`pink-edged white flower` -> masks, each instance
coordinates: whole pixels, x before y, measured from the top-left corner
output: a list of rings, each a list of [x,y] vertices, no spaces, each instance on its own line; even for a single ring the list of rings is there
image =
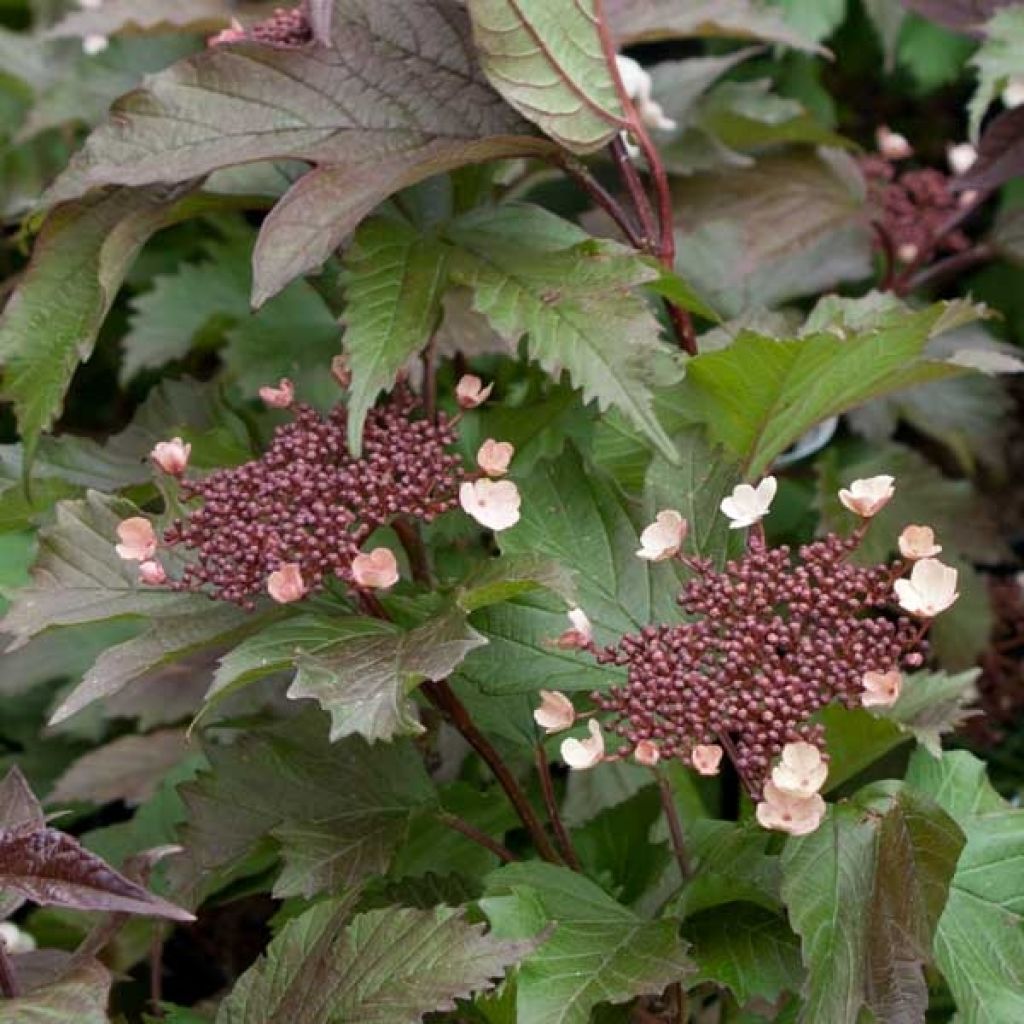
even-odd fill
[[[571,700],[565,695],[556,691],[540,690],[541,703],[533,712],[533,717],[536,723],[549,735],[564,731],[572,727],[576,718],[576,712]]]
[[[886,125],[881,125],[875,130],[876,144],[879,153],[887,160],[896,161],[907,159],[913,155],[913,149],[905,136],[891,130]]]
[[[294,401],[295,393],[293,384],[288,378],[282,378],[279,382],[277,387],[266,386],[259,388],[259,397],[269,408],[285,409],[290,407]]]
[[[119,523],[116,534],[121,542],[114,547],[118,555],[124,560],[143,562],[152,559],[157,549],[157,537],[150,521],[142,517],[131,517]]]
[[[600,724],[594,719],[589,719],[588,728],[590,735],[588,739],[580,740],[573,737],[568,738],[563,741],[560,749],[561,757],[568,767],[575,770],[583,770],[591,768],[602,761],[605,751],[605,741]]]
[[[803,741],[785,744],[780,761],[772,770],[772,782],[779,791],[792,796],[807,797],[819,791],[827,778],[828,767],[817,746]]]
[[[915,561],[927,558],[933,558],[942,552],[942,547],[935,543],[935,537],[933,529],[927,526],[909,525],[901,533],[898,539],[899,551],[904,558]]]
[[[557,646],[563,649],[582,649],[588,647],[593,641],[593,627],[586,613],[580,608],[569,609],[568,616],[571,626],[558,639]]]
[[[897,250],[897,257],[900,263],[907,264],[912,264],[917,260],[920,253],[919,247],[913,243],[902,243]]]
[[[352,380],[352,373],[347,356],[340,354],[333,357],[330,365],[331,373],[336,382],[343,388],[348,388]]]
[[[894,477],[887,475],[879,475],[874,477],[854,480],[848,488],[839,489],[838,495],[842,504],[849,510],[862,518],[871,518],[884,508],[895,494]]]
[[[11,921],[0,922],[0,940],[9,954],[18,955],[33,952],[38,948],[35,938],[28,932],[20,928]]]
[[[397,560],[392,551],[384,547],[379,547],[367,553],[361,553],[353,558],[351,566],[353,579],[357,586],[376,589],[387,589],[395,585],[400,578]]]
[[[633,753],[634,758],[637,763],[643,766],[653,768],[659,763],[661,755],[658,746],[650,740],[641,740],[636,746]]]
[[[207,46],[211,47],[238,42],[242,42],[246,39],[246,35],[244,27],[238,20],[233,18],[229,27],[207,39]]]
[[[520,515],[521,496],[515,484],[510,481],[495,481],[488,478],[484,478],[473,482],[466,481],[461,485],[459,494],[460,504],[464,511],[482,525],[496,532],[511,528],[519,521]]]
[[[180,437],[176,437],[171,440],[158,442],[151,451],[150,456],[153,462],[164,472],[173,476],[180,476],[187,467],[191,452],[192,444],[185,443]]]
[[[748,484],[741,484],[735,487],[731,495],[721,501],[720,508],[729,520],[731,529],[745,528],[759,522],[769,511],[777,490],[777,480],[773,475],[762,479],[756,488]]]
[[[893,585],[899,603],[904,610],[922,618],[932,618],[950,607],[959,596],[957,589],[958,571],[932,558],[925,558],[914,563],[909,579],[897,579]]]
[[[978,159],[978,153],[974,146],[967,142],[947,146],[947,159],[952,173],[957,176],[966,174]]]
[[[485,387],[481,379],[474,375],[468,374],[461,377],[457,384],[455,393],[458,404],[462,409],[470,409],[475,408],[484,403],[490,395],[493,389],[493,382]]]
[[[506,474],[515,451],[514,446],[510,443],[487,438],[481,446],[477,455],[477,462],[480,469],[490,477],[500,477]]]
[[[865,672],[862,681],[863,688],[862,703],[863,707],[889,707],[896,703],[900,696],[902,689],[903,678],[901,673],[895,669],[884,673],[871,671]]]
[[[167,578],[166,572],[162,564],[156,560],[151,559],[142,562],[139,566],[139,581],[147,585],[156,586],[161,585],[166,582]]]
[[[692,750],[690,759],[693,766],[700,775],[707,776],[718,775],[723,755],[723,748],[716,744],[698,744]]]
[[[659,562],[673,558],[680,550],[687,534],[688,528],[687,522],[677,510],[669,509],[658,513],[654,522],[646,527],[640,535],[641,547],[636,553],[639,558],[654,562]]]
[[[616,55],[616,62],[620,78],[627,96],[633,101],[640,119],[647,127],[664,131],[673,131],[678,127],[676,122],[665,115],[662,107],[653,97],[653,82],[649,73],[634,59],[621,55]]]
[[[756,805],[756,815],[758,822],[766,829],[782,831],[794,836],[802,836],[814,832],[820,825],[826,814],[827,806],[821,796],[816,792],[808,796],[796,796],[781,790],[770,781],[764,788],[764,799]]]
[[[267,590],[272,599],[279,603],[285,604],[300,600],[307,593],[307,588],[301,574],[300,565],[293,563],[286,563],[268,576],[267,583]]]

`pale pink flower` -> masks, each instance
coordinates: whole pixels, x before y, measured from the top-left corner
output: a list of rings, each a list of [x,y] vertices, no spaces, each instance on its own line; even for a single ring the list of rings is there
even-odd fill
[[[767,476],[755,487],[748,484],[741,484],[735,487],[731,495],[721,501],[720,509],[730,520],[730,529],[738,529],[750,526],[761,520],[768,512],[777,491],[777,479],[773,476]]]
[[[591,622],[585,613],[581,608],[574,608],[567,612],[571,627],[561,635],[557,642],[557,646],[563,649],[581,649],[590,645],[593,640],[593,631]]]
[[[573,770],[584,770],[593,767],[603,759],[605,750],[605,742],[601,727],[594,718],[587,723],[590,736],[587,740],[580,740],[571,737],[563,741],[560,748],[562,760]]]
[[[821,754],[820,750],[812,744],[801,741],[786,744],[783,749],[780,762],[772,771],[772,781],[778,790],[792,796],[807,797],[819,791],[827,778],[828,767]]]
[[[117,534],[120,542],[115,549],[118,555],[124,560],[144,562],[152,558],[157,548],[157,538],[152,525],[148,520],[142,517],[133,517],[118,523]]]
[[[16,924],[8,921],[0,922],[0,941],[4,946],[9,954],[18,955],[33,952],[38,948],[35,938],[28,932],[19,928]]]
[[[139,581],[145,584],[156,586],[165,583],[167,579],[167,575],[163,566],[159,561],[150,559],[140,563],[139,570]]]
[[[279,603],[290,603],[300,600],[306,593],[307,589],[302,577],[299,564],[287,563],[269,575],[267,582],[267,590],[272,599]]]
[[[286,378],[282,378],[277,387],[266,386],[259,388],[259,396],[266,405],[271,408],[284,409],[288,408],[293,404],[295,395],[293,382]]]
[[[978,159],[978,153],[974,146],[967,142],[947,146],[947,158],[952,173],[957,176],[966,174]]]
[[[897,257],[899,261],[904,264],[912,264],[917,260],[920,253],[919,247],[915,244],[911,243],[902,243],[897,250]]]
[[[460,488],[459,496],[462,509],[482,525],[496,532],[511,528],[519,521],[520,515],[521,496],[515,484],[510,481],[496,481],[486,478],[472,482],[464,482]]]
[[[508,442],[497,441],[489,438],[481,446],[477,455],[477,462],[480,468],[490,477],[500,477],[506,474],[515,451],[514,446]]]
[[[211,47],[244,41],[246,37],[245,29],[239,21],[233,18],[230,27],[221,31],[207,40],[207,46]]]
[[[876,130],[876,143],[878,151],[886,160],[897,161],[907,159],[913,155],[913,150],[905,136],[890,130],[886,125],[880,125]]]
[[[909,525],[901,533],[898,540],[899,551],[904,558],[915,561],[926,558],[932,558],[941,553],[942,547],[936,543],[933,528],[926,526]]]
[[[487,400],[493,389],[493,383],[484,387],[480,378],[471,374],[467,374],[460,379],[457,385],[455,394],[459,406],[464,409],[471,409],[477,407]]]
[[[545,690],[540,691],[541,703],[533,712],[533,717],[536,723],[548,734],[554,734],[571,728],[575,721],[576,716],[575,709],[570,699],[560,692]]]
[[[379,547],[368,553],[362,553],[354,557],[351,564],[353,579],[356,585],[365,588],[386,589],[395,585],[400,577],[396,558],[392,551],[384,547]]]
[[[840,501],[847,509],[863,518],[871,518],[887,505],[894,495],[894,477],[887,475],[880,475],[873,477],[854,480],[848,488],[843,488],[838,492]]]
[[[659,562],[673,558],[680,550],[687,534],[688,528],[687,522],[677,510],[669,509],[658,513],[654,521],[643,530],[640,536],[641,548],[636,553],[639,558],[654,562]]]
[[[150,456],[153,461],[161,470],[170,475],[177,476],[181,475],[187,467],[190,456],[192,445],[184,442],[180,437],[176,437],[171,440],[158,442],[151,451]]]
[[[957,587],[958,571],[930,557],[915,562],[909,578],[895,580],[894,588],[899,604],[908,612],[922,618],[932,618],[950,607],[958,597]]]
[[[352,372],[349,365],[348,358],[344,355],[339,354],[332,358],[331,365],[331,373],[337,383],[343,388],[348,388],[352,380]]]
[[[771,781],[764,786],[764,799],[756,805],[756,819],[766,829],[781,831],[797,836],[810,834],[818,828],[826,814],[827,806],[821,796],[817,792],[807,796],[797,796],[780,790]]]
[[[861,704],[865,707],[889,707],[896,703],[901,694],[903,678],[900,672],[894,669],[884,673],[869,671],[864,674],[862,682],[864,691]]]
[[[713,776],[718,774],[723,755],[723,750],[718,744],[699,744],[694,747],[691,753],[691,763],[698,773],[704,776]]]
[[[655,767],[661,759],[660,751],[657,745],[653,742],[649,740],[641,740],[636,746],[633,753],[634,758],[638,764],[647,767]]]

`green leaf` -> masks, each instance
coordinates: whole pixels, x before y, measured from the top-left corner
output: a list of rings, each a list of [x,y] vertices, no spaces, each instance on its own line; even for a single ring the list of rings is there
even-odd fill
[[[492,559],[482,564],[460,582],[456,598],[457,604],[468,613],[510,600],[521,595],[541,591],[553,592],[571,605],[576,605],[577,597],[574,573],[557,562],[538,553],[524,553],[520,555]]]
[[[241,979],[217,1012],[216,1024],[416,1024],[428,1012],[455,1009],[455,1000],[489,989],[530,947],[530,943],[501,941],[485,933],[482,926],[468,923],[460,911],[443,907],[429,910],[395,907],[371,911],[350,919],[352,899],[321,903],[287,924],[262,957]]]
[[[473,34],[485,75],[507,101],[562,146],[576,153],[593,152],[611,140],[627,123],[602,43],[599,8],[595,0],[469,0],[468,7],[473,23]]]
[[[1024,811],[1011,807],[994,791],[986,778],[984,764],[965,751],[946,753],[939,761],[921,750],[912,757],[906,783],[937,801],[962,827],[968,839],[953,879],[948,902],[940,920],[935,945],[936,961],[952,991],[959,1012],[956,1019],[963,1024],[1003,1024],[1024,1016],[1024,901],[1019,866],[1024,854]]]
[[[63,407],[63,400],[77,366],[91,355],[96,337],[131,264],[148,237],[171,220],[174,200],[182,194],[164,189],[130,191],[122,189],[102,192],[81,201],[61,206],[49,215],[37,240],[32,260],[0,319],[0,360],[4,369],[3,395],[13,403],[29,460],[42,432],[51,426]]]
[[[518,1020],[532,1024],[588,1024],[594,1007],[603,1002],[622,1003],[639,994],[658,994],[672,982],[686,982],[694,969],[678,938],[675,921],[644,921],[607,895],[591,881],[564,868],[535,862],[509,865],[491,875],[480,906],[492,924],[494,934],[504,938],[521,939],[537,935],[543,928],[553,926],[553,934],[520,965],[517,978]]]
[[[799,991],[803,976],[799,941],[793,934],[784,918],[751,904],[738,902],[702,913],[688,919],[684,927],[684,935],[691,944],[692,955],[698,966],[698,975],[691,983],[711,982],[728,987],[742,1006],[756,997],[775,1003],[783,992]]]
[[[985,113],[1012,76],[1019,75],[1024,59],[1024,10],[1016,4],[1007,9],[997,11],[984,28],[985,40],[969,62],[978,72],[978,85],[969,105],[969,127],[972,140],[977,142]]]
[[[842,338],[828,332],[793,340],[778,340],[743,331],[727,349],[700,355],[688,363],[687,379],[679,389],[680,400],[689,402],[695,417],[707,423],[713,438],[741,457],[751,477],[760,476],[780,454],[815,424],[873,398],[916,383],[954,375],[960,371],[951,365],[920,358],[936,324],[946,313],[942,303],[912,315],[893,325]]]
[[[46,32],[49,37],[82,37],[93,34],[108,36],[123,33],[138,33],[180,31],[210,34],[230,24],[232,14],[223,0],[177,0],[171,8],[162,0],[107,0],[101,8],[80,10],[68,14]]]
[[[890,707],[877,709],[884,717],[893,720],[904,730],[912,733],[921,745],[935,758],[942,757],[941,737],[957,730],[967,719],[979,712],[967,710],[967,705],[972,704],[978,697],[975,683],[982,670],[975,668],[957,674],[918,672],[905,677],[902,693],[896,703]]]
[[[670,460],[676,454],[652,407],[652,386],[679,377],[675,354],[659,341],[660,327],[644,300],[630,290],[659,276],[647,261],[617,243],[592,239],[574,226],[537,207],[511,204],[498,208],[474,211],[450,225],[446,233],[456,246],[451,267],[453,278],[474,290],[474,308],[486,316],[496,330],[512,344],[526,334],[529,354],[552,374],[567,370],[574,385],[583,391],[584,401],[596,400],[602,410],[614,405],[650,437]]]
[[[817,43],[826,39],[841,26],[846,16],[847,0],[776,0],[776,4],[784,10],[787,23],[804,37]]]
[[[107,969],[96,960],[86,959],[75,964],[67,973],[38,990],[18,998],[0,1000],[0,1024],[65,1024],[72,1020],[79,1024],[108,1024],[107,1006],[112,978]]]
[[[447,282],[448,249],[400,221],[376,219],[362,225],[344,259],[347,277],[344,345],[349,356],[352,381],[349,394],[347,427],[349,448],[356,455],[360,454],[364,421],[380,392],[391,387],[404,363],[428,343],[441,315],[441,298]]]
[[[929,1001],[922,967],[931,961],[932,941],[964,839],[954,820],[929,800],[896,784],[877,784],[860,793],[855,802],[832,806],[824,823],[811,835],[787,842],[783,855],[783,894],[794,929],[802,937],[803,959],[808,971],[800,1020],[809,1024],[827,1020],[832,1024],[856,1024],[865,1006],[881,1021],[922,1020]]]
[[[254,257],[254,302],[259,305],[294,278],[318,267],[384,197],[420,180],[463,164],[548,150],[551,144],[529,136],[531,128],[491,89],[473,60],[468,15],[456,0],[335,0],[333,46],[285,50],[250,44],[211,48],[147,79],[144,87],[116,102],[109,121],[98,129],[49,195],[48,202],[75,197],[98,185],[186,181],[232,165],[278,159],[303,159],[318,165],[291,189],[265,221]]]

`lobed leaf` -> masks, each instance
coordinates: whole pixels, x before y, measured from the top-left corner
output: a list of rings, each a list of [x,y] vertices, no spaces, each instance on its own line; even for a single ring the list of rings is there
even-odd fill
[[[969,61],[978,71],[978,85],[968,107],[970,136],[976,142],[981,132],[981,126],[985,113],[1012,76],[1019,74],[1024,56],[1024,9],[1017,4],[1010,5],[1001,10],[1002,4],[989,5],[992,18],[984,26],[984,42]]]
[[[225,0],[176,0],[172,6],[160,0],[106,0],[101,7],[73,11],[62,18],[45,34],[50,37],[83,37],[89,35],[111,36],[120,33],[142,33],[176,31],[211,33],[230,24],[232,16],[232,6]]]
[[[82,959],[75,962],[66,973],[42,988],[16,998],[0,1000],[0,1024],[66,1024],[70,1021],[80,1024],[109,1024],[108,1003],[112,977],[106,967],[94,959]]]

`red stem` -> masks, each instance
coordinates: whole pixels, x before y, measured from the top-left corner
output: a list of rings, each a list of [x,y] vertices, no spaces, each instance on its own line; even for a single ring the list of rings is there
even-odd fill
[[[555,834],[559,849],[565,862],[574,870],[579,871],[581,866],[572,844],[571,839],[560,815],[550,771],[550,766],[542,744],[538,743],[535,748],[535,759],[544,799],[549,819]]]
[[[0,994],[3,998],[10,999],[16,998],[21,994],[13,962],[7,950],[6,943],[0,937]]]
[[[448,827],[460,833],[495,854],[504,863],[513,863],[519,859],[503,845],[465,820],[453,814],[443,812],[438,815],[440,821]]]

